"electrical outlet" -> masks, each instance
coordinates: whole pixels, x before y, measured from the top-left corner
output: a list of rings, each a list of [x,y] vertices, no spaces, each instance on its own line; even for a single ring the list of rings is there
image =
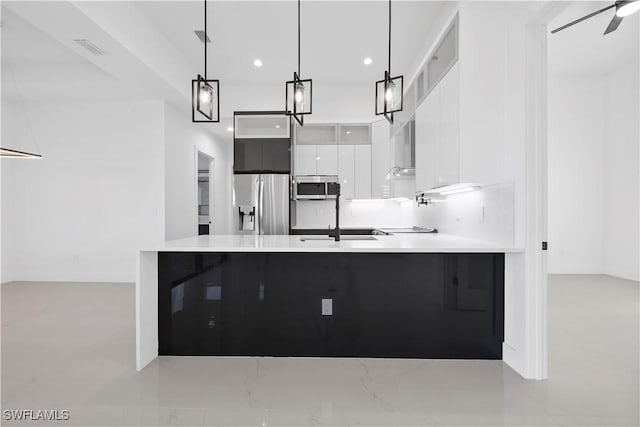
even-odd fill
[[[332,299],[322,299],[322,315],[325,316],[332,316]]]

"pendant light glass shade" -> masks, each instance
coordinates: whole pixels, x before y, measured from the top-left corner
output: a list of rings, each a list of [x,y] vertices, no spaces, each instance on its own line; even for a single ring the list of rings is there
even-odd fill
[[[298,0],[298,71],[293,73],[293,80],[286,82],[285,95],[285,111],[287,115],[292,116],[302,127],[304,123],[304,115],[312,114],[312,79],[300,79],[300,72],[300,0]]]
[[[219,80],[206,80],[199,74],[197,79],[192,81],[192,122],[219,122]],[[196,112],[200,113],[206,120],[200,119],[196,119]]]
[[[209,43],[209,39],[207,35],[207,0],[204,0],[204,33],[203,37],[204,51],[204,77],[198,73],[197,79],[192,80],[192,122],[207,122],[216,123],[220,121],[219,106],[219,80],[207,79],[207,43]]]
[[[303,125],[303,116],[312,113],[312,79],[301,80],[296,72],[294,73],[294,77],[292,81],[286,82],[286,114],[293,116],[300,125]]]
[[[403,76],[390,77],[387,71],[385,74],[385,79],[376,82],[376,106],[375,115],[384,115],[388,120],[393,121],[392,113],[402,111],[403,107]]]
[[[376,82],[375,105],[375,115],[383,115],[391,123],[393,123],[393,114],[403,110],[403,75],[392,77],[391,73],[391,0],[388,0],[388,28],[389,32],[388,37],[388,67],[385,73],[384,79]]]

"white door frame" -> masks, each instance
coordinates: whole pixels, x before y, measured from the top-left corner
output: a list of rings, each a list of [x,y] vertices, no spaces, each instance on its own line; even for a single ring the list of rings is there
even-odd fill
[[[568,5],[558,2],[549,2],[526,26],[526,105],[525,109],[526,125],[526,239],[525,269],[526,273],[526,294],[527,308],[531,310],[525,314],[526,318],[527,365],[525,369],[533,379],[546,379],[548,374],[547,285],[547,251],[542,248],[543,242],[547,242],[547,164],[547,89],[548,85],[547,56],[547,42],[549,35],[548,24]]]
[[[197,146],[194,146],[194,169],[195,199],[196,209],[197,211],[199,186],[198,188],[199,154],[209,158],[209,207],[208,211],[209,223],[209,234],[213,234],[213,214],[215,202],[214,195],[214,180],[213,182],[214,175],[215,157],[207,151]],[[199,232],[199,227],[196,223],[196,236]],[[199,218],[198,212],[196,212],[196,218]]]

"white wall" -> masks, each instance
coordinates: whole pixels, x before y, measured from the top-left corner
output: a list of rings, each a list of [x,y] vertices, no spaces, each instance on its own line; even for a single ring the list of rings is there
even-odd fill
[[[538,341],[542,325],[537,316],[541,301],[537,296],[543,291],[535,279],[534,266],[528,261],[532,256],[530,251],[538,249],[527,232],[532,226],[529,222],[537,219],[527,214],[528,202],[536,195],[525,190],[535,187],[526,179],[527,152],[533,152],[529,146],[532,142],[527,124],[527,109],[534,103],[526,91],[530,86],[526,77],[534,64],[526,64],[533,52],[530,48],[527,25],[543,5],[532,2],[462,2],[460,9],[460,181],[486,184],[513,183],[513,239],[515,247],[526,248],[524,253],[509,254],[505,258],[505,335],[502,360],[526,378],[544,378],[546,374],[543,361],[545,355],[544,344]]]
[[[214,172],[213,183],[213,200],[209,208],[213,213],[211,234],[229,234],[231,229],[230,218],[233,143],[231,133],[226,139],[220,136],[215,136],[207,130],[207,126],[218,126],[209,124],[195,124],[191,122],[191,111],[179,111],[169,104],[165,104],[165,124],[164,128],[165,142],[165,211],[165,240],[169,240],[198,235],[197,196],[197,149],[214,158],[213,165]]]
[[[2,160],[2,282],[15,280],[132,282],[135,278],[136,250],[162,240],[164,232],[163,110],[161,101],[127,102],[101,102],[86,103],[30,103],[26,104],[43,159],[39,160]],[[2,128],[3,144],[30,137],[25,127],[11,120],[11,116],[21,116],[15,106],[7,102],[3,106]]]
[[[603,153],[604,162],[603,173],[604,196],[603,201],[604,215],[604,273],[633,280],[640,281],[640,232],[639,227],[640,215],[639,206],[640,184],[640,140],[639,81],[640,71],[637,61],[605,77],[605,85],[605,135]]]
[[[487,184],[514,183],[514,243],[521,248],[525,245],[525,120],[525,26],[538,6],[531,3],[509,4],[502,2],[463,2],[460,7],[460,155],[460,181]]]
[[[549,78],[548,92],[548,207],[549,211],[548,234],[549,238],[548,271],[552,274],[601,274],[604,268],[603,195],[603,161],[605,129],[605,81],[603,77],[566,76]]]

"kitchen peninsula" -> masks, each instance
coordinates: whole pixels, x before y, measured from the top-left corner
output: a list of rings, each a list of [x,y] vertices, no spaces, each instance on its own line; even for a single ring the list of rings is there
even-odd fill
[[[392,234],[369,236],[365,239],[318,240],[318,236],[282,235],[254,235],[200,236],[167,242],[159,247],[140,251],[136,293],[137,369],[141,369],[159,355],[346,357],[448,358],[501,359],[504,333],[504,253],[518,250],[489,243],[443,234]]]

